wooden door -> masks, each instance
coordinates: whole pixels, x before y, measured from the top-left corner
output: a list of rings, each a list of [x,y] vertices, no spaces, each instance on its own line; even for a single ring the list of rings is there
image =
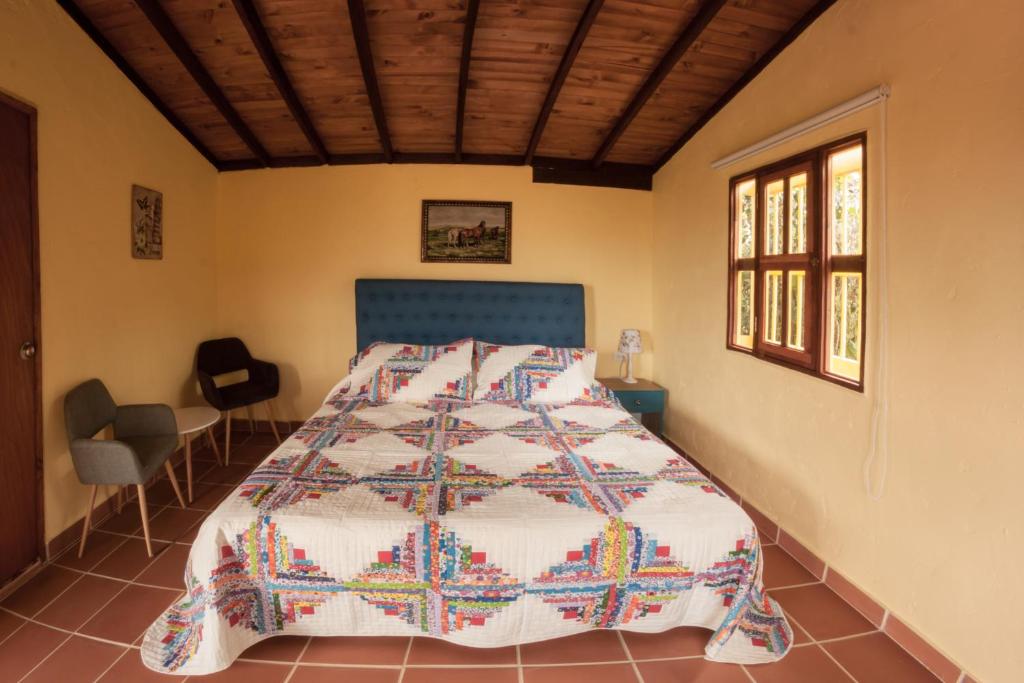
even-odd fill
[[[35,134],[35,110],[0,94],[0,549],[0,586],[42,556],[41,473],[41,436],[39,386],[40,371],[37,344],[38,316],[38,245],[36,221]]]

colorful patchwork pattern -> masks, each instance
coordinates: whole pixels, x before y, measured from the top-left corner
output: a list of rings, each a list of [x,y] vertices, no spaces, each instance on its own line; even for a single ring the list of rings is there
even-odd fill
[[[371,401],[423,401],[435,398],[467,399],[471,389],[472,357],[472,340],[461,340],[447,345],[373,344],[362,352],[341,390],[348,397],[359,396]]]
[[[163,650],[162,666],[169,671],[176,671],[196,654],[202,641],[203,633],[203,620],[206,614],[207,594],[203,584],[198,581],[192,573],[191,562],[188,562],[185,574],[189,588],[189,594],[186,599],[172,606],[161,618],[158,622],[165,630],[160,642]]]
[[[693,586],[694,573],[671,557],[670,547],[657,544],[657,540],[644,534],[641,529],[616,518],[609,520],[602,533],[580,548],[567,553],[565,562],[554,566],[539,576],[527,589],[528,593],[539,595],[545,603],[555,606],[565,619],[572,619],[597,628],[613,628],[661,611],[662,607]]]
[[[468,464],[441,454],[395,465],[391,470],[362,478],[358,481],[383,497],[386,501],[399,504],[408,511],[434,519],[450,511],[461,509],[473,503],[478,503],[498,489],[509,486],[512,482]]]
[[[591,349],[526,346],[504,346],[479,342],[476,344],[477,364],[477,387],[473,395],[475,401],[515,401],[566,402],[579,399],[592,400],[596,355]]]
[[[660,479],[698,488],[705,492],[725,496],[715,485],[689,462],[681,458],[671,458],[663,468],[655,475]]]
[[[596,461],[573,453],[567,453],[550,462],[540,465],[516,479],[516,484],[539,493],[559,503],[567,503],[583,509],[591,509],[606,515],[620,514],[633,502],[646,494],[655,480],[639,472],[620,467],[613,463]]]
[[[415,531],[409,533],[402,542],[378,553],[378,560],[367,570],[345,584],[348,589],[389,616],[396,617],[430,635],[443,635],[470,627],[481,627],[502,609],[515,601],[523,592],[523,584],[489,562],[485,552],[477,551],[451,531],[434,522],[427,522]]]
[[[251,503],[253,507],[265,512],[274,511],[293,505],[308,499],[316,500],[327,494],[335,493],[355,482],[355,478],[335,463],[316,450],[294,452],[291,456],[287,452],[270,460],[252,472],[238,488],[238,495]]]
[[[322,571],[316,563],[307,558],[304,550],[293,547],[269,516],[261,516],[244,532],[237,535],[235,543],[221,546],[221,560],[211,574],[207,587],[211,594],[210,601],[218,614],[232,626],[240,626],[262,635],[281,632],[287,624],[294,624],[300,617],[310,615],[331,596],[344,590],[342,585]]]

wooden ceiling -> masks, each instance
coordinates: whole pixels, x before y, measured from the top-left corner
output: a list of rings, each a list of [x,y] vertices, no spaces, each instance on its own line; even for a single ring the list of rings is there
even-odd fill
[[[484,163],[534,166],[536,180],[649,188],[651,175],[834,0],[57,0],[66,11],[189,141],[220,170],[376,162]]]

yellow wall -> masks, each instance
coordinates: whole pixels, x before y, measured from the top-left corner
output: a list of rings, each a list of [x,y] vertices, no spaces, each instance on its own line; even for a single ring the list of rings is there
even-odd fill
[[[1005,0],[973,3],[926,0],[840,0],[659,172],[655,179],[654,336],[659,345],[654,378],[670,388],[668,434],[753,503],[984,682],[1018,680],[1022,666],[1020,568],[1024,562],[1024,508],[1019,490],[1024,474],[1024,372],[1019,339],[1024,338],[1022,193],[1024,169],[1017,158],[1024,147],[1024,47],[1024,2]],[[866,128],[869,138],[869,288],[868,387],[865,396],[725,349],[728,177],[831,139]],[[888,117],[888,158],[891,386],[891,468],[883,500],[872,503],[861,484],[868,439],[879,325],[877,275],[879,240],[879,109],[866,111],[719,172],[710,169],[710,162],[884,82],[893,85]]]
[[[355,351],[354,280],[361,277],[379,277],[577,282],[585,284],[587,304],[587,343],[599,351],[598,374],[618,373],[613,354],[621,327],[639,327],[648,342],[651,317],[651,192],[532,183],[528,168],[459,166],[377,165],[252,171],[221,175],[218,208],[218,283],[220,332],[243,337],[254,354],[279,363],[282,374],[282,394],[275,406],[283,418],[304,419],[319,405],[327,391],[345,374],[347,361]],[[512,264],[420,264],[419,240],[421,200],[426,198],[512,200]],[[652,352],[640,355],[636,374],[648,374]]]
[[[45,507],[45,534],[48,540],[85,514],[87,488],[79,484],[70,460],[63,425],[63,393],[79,382],[93,376],[102,378],[118,402],[165,402],[175,405],[196,401],[191,379],[194,345],[214,331],[216,313],[214,251],[216,172],[164,119],[53,1],[17,0],[0,3],[0,90],[38,108],[39,219],[41,262]],[[130,193],[133,182],[163,191],[165,206],[165,251],[163,261],[135,261],[130,254]]]

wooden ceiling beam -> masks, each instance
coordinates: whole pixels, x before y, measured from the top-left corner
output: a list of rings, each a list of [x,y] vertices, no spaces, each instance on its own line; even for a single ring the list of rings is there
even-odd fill
[[[58,4],[69,16],[93,41],[128,79],[196,150],[214,166],[219,168],[220,162],[211,151],[166,104],[83,13],[74,0],[58,0]]]
[[[388,128],[378,81],[376,75],[370,43],[365,7],[363,0],[347,0],[354,41],[356,45],[359,61],[366,89],[386,162],[391,163],[394,156],[393,148]]]
[[[158,0],[135,0],[136,4],[172,51],[225,119],[259,161],[265,165],[269,164],[270,158],[269,154],[228,100],[220,88],[192,50],[183,36],[178,30]]]
[[[645,81],[596,152],[590,163],[597,169],[604,161],[616,143],[649,99],[674,68],[685,53],[724,5],[727,0],[704,0],[703,4]]]
[[[464,131],[464,118],[473,40],[479,9],[479,0],[468,0],[466,19],[463,35],[462,50],[458,86],[455,139],[455,157],[456,163],[461,163]]]
[[[585,39],[605,0],[591,0],[580,19],[553,78],[545,99],[537,118],[524,158],[524,165],[531,165],[548,120],[560,93],[562,87],[572,67]]]
[[[807,28],[830,7],[834,4],[837,0],[820,0],[767,51],[708,109],[684,132],[682,136],[665,151],[654,166],[655,172],[661,168],[721,110]]]
[[[324,164],[328,163],[329,154],[321,138],[286,73],[274,48],[272,41],[265,28],[253,0],[232,0],[239,17],[262,60],[264,65],[296,122],[308,141],[316,157]]]

